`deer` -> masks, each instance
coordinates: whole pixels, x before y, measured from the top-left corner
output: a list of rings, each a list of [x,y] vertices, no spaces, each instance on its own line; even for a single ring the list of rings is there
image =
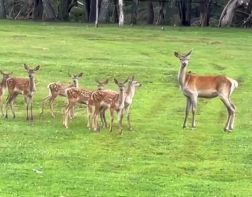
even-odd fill
[[[81,88],[71,87],[72,88],[67,88],[65,92],[68,102],[68,103],[65,108],[63,116],[63,126],[66,128],[68,128],[68,123],[71,111],[75,106],[78,103],[86,105],[88,105],[88,101],[93,91]],[[104,90],[105,85],[108,84],[109,79],[103,81],[95,80],[97,84],[97,90]],[[90,115],[92,115],[88,112],[91,111],[87,109],[88,121],[87,127],[88,125],[88,128],[90,124],[89,119],[90,121]]]
[[[127,125],[129,130],[131,131],[132,129],[130,119],[130,109],[132,105],[134,96],[135,96],[135,92],[137,87],[141,87],[143,85],[137,81],[133,75],[131,78],[129,76],[129,81],[125,91],[125,100],[123,113],[124,112],[126,113],[127,121]],[[105,113],[107,109],[108,108],[105,107],[101,108],[101,116],[100,114],[102,124],[102,128],[107,128],[106,118],[105,117]]]
[[[26,111],[27,113],[26,120],[33,120],[32,105],[33,100],[33,96],[36,90],[35,77],[35,73],[40,69],[40,65],[39,65],[32,69],[26,64],[24,64],[24,68],[26,71],[29,77],[29,79],[17,78],[13,78],[11,77],[6,80],[6,84],[8,91],[8,96],[6,104],[6,111],[5,118],[8,118],[8,109],[10,105],[14,120],[16,116],[13,108],[13,104],[14,102],[16,97],[20,94],[24,95],[24,99],[26,104]],[[30,116],[29,113],[29,109],[30,111]]]
[[[12,73],[13,72],[9,73],[3,72],[1,69],[0,72],[1,73],[3,77],[2,76],[2,81],[0,83],[0,105],[2,116],[4,116],[3,107],[3,95],[6,88],[6,83],[7,79],[11,77]]]
[[[185,115],[183,124],[183,128],[187,128],[187,120],[190,109],[192,112],[192,128],[196,128],[195,115],[197,106],[197,102],[198,98],[207,98],[211,99],[217,97],[222,101],[225,106],[227,110],[228,115],[226,123],[224,129],[225,132],[230,132],[233,130],[234,126],[235,111],[236,109],[235,105],[231,102],[231,96],[233,92],[238,86],[238,82],[230,77],[222,76],[216,75],[218,76],[202,76],[194,74],[187,73],[187,69],[189,61],[191,57],[192,50],[184,55],[174,51],[174,55],[179,59],[180,63],[180,68],[178,74],[178,82],[181,90],[183,94],[186,98],[186,104]]]
[[[125,95],[126,84],[128,81],[128,77],[126,80],[122,82],[117,80],[118,79],[114,79],[115,84],[117,85],[119,89],[119,93],[115,94],[114,92],[98,90],[98,91],[93,92],[88,102],[88,108],[93,108],[91,117],[92,119],[92,126],[91,126],[95,131],[99,131],[100,129],[98,123],[98,117],[102,110],[107,109],[109,109],[110,113],[110,126],[109,131],[112,132],[114,116],[114,114],[115,110],[118,114],[118,118],[120,135],[121,133],[122,135],[122,127],[123,111],[125,102],[126,94]]]
[[[74,75],[73,75],[69,73],[68,72],[68,76],[72,79],[72,84],[69,85],[65,84],[58,83],[54,82],[49,84],[48,87],[49,92],[48,96],[43,99],[42,102],[42,106],[40,116],[42,116],[44,112],[45,103],[48,102],[49,102],[51,116],[54,118],[55,118],[54,110],[53,105],[55,101],[55,100],[58,96],[65,97],[66,97],[66,92],[65,90],[69,88],[74,87],[78,88],[79,86],[79,80],[83,75],[83,73],[78,74]],[[73,110],[72,108],[71,117],[73,116]]]

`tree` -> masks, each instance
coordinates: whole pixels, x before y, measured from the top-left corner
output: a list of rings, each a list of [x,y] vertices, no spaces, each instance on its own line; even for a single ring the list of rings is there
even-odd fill
[[[52,5],[52,2],[49,0],[42,0],[43,2],[43,7],[44,5],[43,12],[43,20],[55,20],[56,18],[56,14],[54,9]]]
[[[96,19],[96,0],[91,0],[90,5],[90,11],[89,18],[89,22],[94,23]]]
[[[109,22],[109,6],[110,8],[109,3],[110,3],[109,0],[102,0],[101,2],[99,16],[99,21],[104,22]]]
[[[33,14],[32,18],[36,20],[42,20],[43,12],[43,4],[42,0],[34,0]]]
[[[137,22],[137,13],[139,2],[139,0],[132,0],[132,7],[131,20],[131,24],[136,24]]]
[[[178,0],[177,4],[178,6],[179,13],[181,24],[181,25],[186,26],[190,26],[191,24],[191,6],[192,0]]]
[[[161,0],[160,2],[159,0],[159,4],[160,6],[158,18],[156,24],[159,25],[163,25],[164,24],[165,16],[165,12],[164,14],[165,8],[165,1]]]
[[[200,5],[200,24],[202,27],[205,26],[209,26],[210,14],[210,6],[212,1],[210,0],[201,0]]]
[[[6,14],[5,5],[5,1],[4,0],[0,0],[0,18],[2,19],[6,18]]]
[[[225,7],[224,8],[220,17],[219,22],[219,27],[230,26],[232,22],[233,18],[238,7],[242,6],[247,5],[249,4],[250,0],[229,0]]]
[[[86,4],[85,9],[86,13],[86,17],[88,23],[89,22],[90,10],[90,0],[85,0]]]
[[[114,18],[113,22],[116,23],[120,22],[119,21],[118,10],[118,5],[117,0],[113,0],[114,5],[114,9],[113,12]]]
[[[98,27],[99,13],[99,4],[98,0],[96,0],[96,16],[95,23],[95,27]]]
[[[154,22],[154,11],[153,4],[152,0],[151,0],[149,1],[148,2],[148,12],[147,10],[148,14],[148,18],[147,21],[148,19],[147,23],[149,24],[153,24]]]
[[[124,24],[124,15],[123,4],[123,0],[118,0],[119,12],[119,26],[123,26]]]
[[[59,2],[58,17],[61,20],[68,21],[69,19],[69,14],[72,8],[78,4],[77,1],[78,0],[60,0]]]

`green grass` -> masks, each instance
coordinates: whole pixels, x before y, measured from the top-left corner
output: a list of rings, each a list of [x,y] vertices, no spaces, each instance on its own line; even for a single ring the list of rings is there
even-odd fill
[[[242,196],[252,196],[252,117],[252,67],[251,61],[252,53],[252,37],[251,30],[241,29],[176,28],[168,27],[163,31],[158,27],[130,27],[102,26],[96,30],[92,25],[83,24],[43,23],[0,21],[0,69],[14,72],[15,76],[26,76],[22,63],[34,65],[41,64],[41,69],[37,75],[37,90],[34,100],[35,120],[32,124],[25,121],[25,109],[22,96],[18,97],[16,103],[17,119],[0,119],[0,196],[62,196],[66,197],[93,196]],[[128,131],[124,120],[124,135],[119,136],[116,122],[113,133],[103,130],[99,133],[90,132],[85,126],[87,122],[85,108],[78,108],[75,119],[70,122],[68,130],[62,127],[62,109],[66,100],[60,97],[56,105],[56,119],[51,119],[48,109],[43,119],[39,120],[41,100],[48,94],[47,84],[54,81],[69,82],[67,71],[74,73],[83,72],[84,76],[80,83],[81,87],[95,89],[94,79],[110,79],[109,89],[117,89],[112,82],[113,77],[123,79],[132,74],[144,85],[137,91],[132,109],[132,118],[133,132]],[[193,73],[227,75],[239,81],[239,87],[234,93],[232,98],[237,107],[235,130],[230,134],[223,133],[223,129],[226,118],[226,110],[220,100],[199,100],[197,116],[198,128],[194,130],[181,128],[184,115],[185,99],[179,89],[176,80],[179,64],[173,54],[176,50],[186,52],[193,47],[193,53],[189,68]]]

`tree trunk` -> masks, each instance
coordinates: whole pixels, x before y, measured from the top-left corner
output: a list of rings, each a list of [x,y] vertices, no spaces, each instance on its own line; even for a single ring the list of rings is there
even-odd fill
[[[58,18],[61,20],[68,21],[69,19],[69,14],[68,9],[70,4],[70,0],[60,0],[59,5]]]
[[[209,26],[210,12],[210,8],[211,0],[202,0],[200,3],[200,24],[202,27],[207,26]]]
[[[164,12],[165,8],[165,2],[164,1],[160,1],[159,4],[160,5],[159,14],[156,24],[159,25],[163,25],[164,23],[165,16]]]
[[[154,2],[150,1],[148,3],[148,19],[147,23],[149,24],[153,24],[154,22],[154,12],[153,3]]]
[[[181,25],[186,26],[190,26],[191,24],[191,0],[179,0],[178,3],[179,14],[181,22]]]
[[[139,0],[132,0],[132,7],[131,20],[131,24],[136,24],[137,22],[137,13],[139,2]]]
[[[109,0],[102,0],[100,8],[99,19],[100,22],[109,22],[109,6],[110,8],[109,3],[110,3]]]
[[[114,12],[113,10],[114,16],[114,23],[118,23],[119,22],[118,9],[118,5],[117,0],[112,1],[114,2]]]
[[[96,16],[95,23],[95,27],[98,27],[99,13],[99,4],[98,0],[96,0]]]
[[[90,7],[90,9],[89,22],[94,23],[96,19],[96,0],[91,0]]]
[[[43,4],[42,0],[34,0],[33,15],[32,19],[33,18],[35,20],[42,20],[43,12]]]
[[[124,24],[124,17],[123,4],[123,0],[118,0],[119,12],[119,26],[123,26]]]
[[[4,0],[0,0],[0,19],[5,19],[6,17],[6,12],[5,5],[5,1]]]
[[[50,0],[41,0],[43,1],[44,11],[43,16],[43,20],[55,20],[56,18],[55,10],[54,9],[52,5]]]
[[[86,16],[87,22],[89,22],[90,10],[90,0],[86,0],[85,2],[86,2],[85,10],[86,12]]]
[[[229,2],[227,4],[224,8],[222,12],[221,16],[219,20],[219,27],[228,26],[230,26],[232,22],[236,9],[240,6],[244,5],[249,4],[250,0],[229,0]]]

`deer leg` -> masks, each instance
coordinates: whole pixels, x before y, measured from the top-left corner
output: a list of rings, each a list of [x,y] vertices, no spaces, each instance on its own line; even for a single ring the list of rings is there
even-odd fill
[[[230,99],[229,100],[231,105],[233,109],[233,113],[230,120],[229,130],[233,130],[234,126],[234,124],[235,112],[236,108],[235,105],[232,103]]]
[[[123,127],[122,126],[123,114],[123,110],[124,109],[120,110],[118,114],[118,118],[119,128],[120,134],[122,134]]]
[[[8,101],[13,115],[13,119],[15,119],[16,116],[15,113],[13,105],[14,101],[18,94],[19,93],[14,93],[9,97]],[[7,115],[5,116],[9,117]],[[7,112],[5,113],[7,114]]]
[[[53,104],[56,98],[55,94],[54,96],[53,94],[49,99],[50,112],[52,117],[55,118],[54,109]]]
[[[112,132],[113,123],[114,117],[114,110],[112,109],[110,109],[110,127],[109,131]]]
[[[221,96],[220,97],[221,101],[223,102],[227,109],[228,115],[228,116],[224,129],[224,131],[229,131],[230,129],[230,122],[232,117],[234,113],[234,109],[233,109],[231,104],[228,98]]]
[[[127,123],[129,131],[130,130],[132,130],[130,119],[130,105],[128,105],[125,111],[126,111]]]
[[[65,128],[69,128],[68,127],[69,114],[71,109],[74,105],[73,103],[69,102],[66,107],[65,110],[63,120],[63,124]]]
[[[70,111],[70,119],[73,119],[74,117],[74,107],[72,107]]]
[[[196,128],[195,113],[196,113],[197,105],[197,97],[195,96],[194,95],[191,99],[192,113],[192,128]]]
[[[30,112],[30,120],[33,121],[33,106],[32,97],[29,98]]]
[[[0,97],[0,105],[2,116],[4,116],[3,110],[3,106],[2,95]]]
[[[41,108],[40,117],[43,115],[44,111],[45,104],[49,99],[51,96],[49,96],[45,97],[42,101],[42,105]]]
[[[192,106],[192,105],[191,101],[189,97],[187,97],[186,103],[185,116],[183,126],[183,128],[186,128],[187,126],[187,120],[189,112]]]

